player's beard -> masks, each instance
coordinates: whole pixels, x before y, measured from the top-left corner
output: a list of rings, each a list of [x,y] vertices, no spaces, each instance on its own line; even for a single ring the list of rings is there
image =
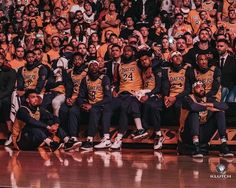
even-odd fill
[[[88,74],[91,80],[95,80],[98,79],[99,75],[99,71],[95,72],[89,71]]]
[[[195,92],[195,96],[198,98],[203,99],[201,98],[205,97],[205,91],[198,93]]]
[[[123,59],[123,63],[126,63],[124,64],[131,62],[133,60],[133,56],[128,57],[124,56],[123,55],[122,61]]]

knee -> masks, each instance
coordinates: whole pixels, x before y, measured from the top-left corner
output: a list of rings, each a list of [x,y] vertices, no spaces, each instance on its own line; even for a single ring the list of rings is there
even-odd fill
[[[192,112],[189,114],[189,118],[196,121],[197,120],[199,120],[199,114],[195,112]]]
[[[52,102],[52,106],[56,108],[59,107],[62,103],[63,102],[59,100],[58,101],[55,97]]]
[[[34,137],[42,138],[43,139],[47,137],[46,133],[42,130],[38,128],[33,128],[30,132],[32,133]]]
[[[225,112],[223,111],[217,111],[219,112],[215,112],[215,116],[219,118],[224,118],[225,116]]]

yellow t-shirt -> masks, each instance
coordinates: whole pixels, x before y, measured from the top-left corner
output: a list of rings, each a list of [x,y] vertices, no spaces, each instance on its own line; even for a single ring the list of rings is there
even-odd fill
[[[21,60],[13,59],[13,60],[9,62],[9,63],[13,69],[17,70],[21,67],[25,66],[26,62],[25,60]]]

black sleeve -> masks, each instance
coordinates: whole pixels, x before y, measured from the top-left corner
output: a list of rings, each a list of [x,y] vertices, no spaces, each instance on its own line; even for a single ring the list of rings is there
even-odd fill
[[[216,95],[216,94],[218,91],[220,87],[221,83],[221,73],[220,69],[216,67],[214,73],[212,86],[211,90],[207,93],[206,94],[207,97],[211,97],[215,95]]]
[[[177,99],[183,98],[183,97],[188,95],[191,91],[191,82],[190,84],[191,80],[191,73],[192,75],[191,69],[189,66],[186,71],[185,76],[186,77],[185,80],[185,84],[184,91],[176,96]]]
[[[4,90],[0,90],[0,99],[2,99],[6,97],[10,97],[14,89],[16,81],[16,74],[15,69],[14,71],[13,69],[9,71],[7,77],[7,84],[5,88],[4,86]]]
[[[207,109],[206,107],[194,102],[191,98],[192,97],[186,96],[185,96],[182,104],[184,109],[186,109],[192,112],[199,112],[207,110]]]
[[[116,72],[113,74],[117,76],[114,76],[114,84],[113,82],[114,87],[114,91],[119,92],[120,82],[119,69],[120,64],[119,66],[118,64],[117,72]]]
[[[169,96],[170,88],[170,83],[168,77],[168,69],[162,69],[162,85],[161,83],[162,87],[161,88],[163,96]]]
[[[155,87],[151,92],[146,94],[147,95],[150,97],[151,95],[160,94],[161,92],[162,77],[162,71],[160,70],[154,70],[153,73],[154,71],[155,79]]]
[[[56,82],[55,79],[53,72],[48,79],[46,87],[46,88],[49,92],[51,88],[52,89],[58,87],[60,85],[64,85],[65,87],[67,83],[69,78],[67,77],[69,77],[67,72],[63,69],[62,72],[62,81]]]
[[[22,66],[19,70],[18,68],[17,77],[17,90],[23,91],[24,89],[24,79],[22,75],[22,68],[23,68]]]
[[[46,80],[47,76],[47,69],[42,65],[40,68],[39,73],[39,77],[37,83],[36,90],[39,94],[41,92],[45,85]]]
[[[215,3],[213,9],[219,10],[218,9],[218,5],[219,4]]]
[[[189,77],[190,88],[191,86],[190,90],[192,87],[192,86],[196,80],[195,78],[194,71],[193,67],[192,66],[189,70],[189,76],[188,74]]]
[[[72,97],[74,84],[71,78],[68,73],[67,73],[65,77],[66,83],[65,81],[66,94],[66,98],[71,98]]]
[[[77,105],[80,106],[84,103],[87,102],[88,102],[88,92],[86,84],[86,78],[87,77],[83,78],[80,85],[80,89],[79,96],[77,100]]]
[[[46,128],[48,125],[41,121],[39,121],[31,117],[28,111],[28,110],[23,107],[21,107],[18,111],[16,116],[17,118],[18,119],[24,122],[28,126],[42,128]]]
[[[58,123],[59,125],[60,122],[58,117],[53,115],[53,114],[43,108],[40,108],[40,113],[41,115],[40,120],[48,125],[52,125],[56,123]]]
[[[223,2],[221,1],[219,1],[217,12],[221,12],[222,14],[223,8]]]
[[[214,108],[224,111],[228,109],[229,108],[228,105],[224,102],[220,102],[216,101],[216,99],[212,97],[210,98],[209,99],[208,97],[207,102],[212,103],[213,103],[214,107]]]
[[[93,105],[95,106],[99,106],[104,105],[110,102],[112,98],[111,91],[110,81],[108,77],[106,76],[104,76],[102,82],[103,91],[104,95],[103,100]]]

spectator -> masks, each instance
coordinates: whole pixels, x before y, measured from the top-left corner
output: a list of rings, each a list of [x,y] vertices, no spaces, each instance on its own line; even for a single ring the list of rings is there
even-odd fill
[[[226,40],[222,39],[221,39],[217,41],[217,49],[220,55],[219,59],[219,63],[218,65],[221,70],[222,76],[221,75],[222,91],[222,101],[227,102],[236,102],[235,100],[236,94],[236,70],[236,61],[234,57],[230,55],[227,51],[228,46],[228,42]]]

